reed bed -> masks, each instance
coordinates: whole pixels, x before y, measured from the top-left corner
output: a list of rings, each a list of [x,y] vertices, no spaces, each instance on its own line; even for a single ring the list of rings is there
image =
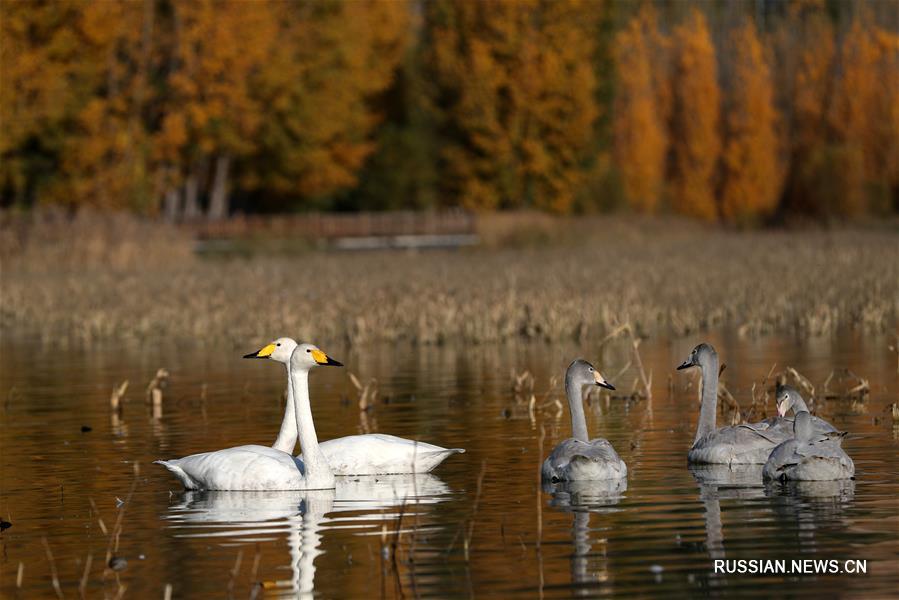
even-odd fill
[[[291,255],[258,253],[248,257],[202,259],[190,253],[190,241],[173,230],[101,220],[102,235],[68,227],[52,234],[3,232],[0,321],[5,331],[83,343],[109,339],[143,341],[156,338],[210,342],[243,342],[282,335],[332,342],[407,341],[424,344],[493,342],[521,338],[550,340],[602,338],[628,323],[637,337],[659,334],[685,335],[706,329],[732,327],[745,337],[787,332],[805,336],[830,334],[845,327],[892,334],[899,323],[899,234],[887,227],[863,229],[743,232],[710,229],[681,221],[594,217],[576,221],[498,222],[479,228],[486,244],[465,250],[412,252],[392,251],[357,253],[317,250]]]

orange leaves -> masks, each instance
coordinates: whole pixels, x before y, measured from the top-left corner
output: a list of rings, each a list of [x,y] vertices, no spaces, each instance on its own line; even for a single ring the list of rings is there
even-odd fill
[[[744,224],[749,224],[771,214],[776,207],[780,196],[783,170],[776,131],[778,118],[774,104],[773,84],[769,64],[753,23],[748,21],[743,26],[731,33],[733,53],[731,69],[733,79],[728,88],[724,126],[726,140],[722,158],[723,183],[721,194],[721,215],[726,221]]]
[[[633,19],[615,36],[614,53],[617,76],[617,91],[615,95],[613,129],[614,140],[613,153],[617,167],[621,173],[626,197],[631,206],[639,212],[651,213],[655,211],[662,191],[668,146],[667,124],[663,119],[662,99],[653,81],[653,55],[650,37],[657,29],[654,16],[645,7],[639,17]]]
[[[717,61],[705,18],[700,11],[694,9],[689,18],[674,30],[672,141],[673,151],[672,200],[674,207],[678,212],[708,220],[716,220],[717,212],[714,183],[721,145],[719,129],[720,95],[717,79]]]
[[[593,138],[593,124],[596,118],[595,80],[590,61],[593,48],[591,25],[595,17],[592,3],[572,1],[499,1],[486,3],[446,0],[427,5],[427,37],[430,41],[428,66],[438,83],[434,101],[437,116],[446,131],[452,131],[443,147],[442,158],[446,165],[442,186],[447,194],[467,208],[484,209],[532,206],[556,212],[569,212],[579,185],[586,150]]]

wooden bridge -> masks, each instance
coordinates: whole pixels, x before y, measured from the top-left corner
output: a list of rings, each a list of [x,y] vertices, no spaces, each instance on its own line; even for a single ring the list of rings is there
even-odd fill
[[[396,211],[392,212],[316,213],[290,215],[239,215],[226,220],[216,221],[201,220],[185,222],[182,226],[190,231],[201,243],[262,237],[287,239],[298,238],[326,243],[338,249],[355,250],[389,248],[459,247],[478,243],[475,215],[465,211],[454,210],[437,212]]]

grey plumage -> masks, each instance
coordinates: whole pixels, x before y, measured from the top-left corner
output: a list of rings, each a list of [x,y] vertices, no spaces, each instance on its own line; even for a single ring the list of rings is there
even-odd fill
[[[549,482],[602,480],[623,478],[627,476],[627,467],[607,440],[600,438],[589,440],[582,401],[582,393],[584,385],[596,385],[610,389],[614,389],[591,364],[584,360],[578,359],[571,363],[566,372],[566,389],[572,421],[572,429],[573,437],[562,441],[553,450],[543,463],[541,471],[543,480]]]

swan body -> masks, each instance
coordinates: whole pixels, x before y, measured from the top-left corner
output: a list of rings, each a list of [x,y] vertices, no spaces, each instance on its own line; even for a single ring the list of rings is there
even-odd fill
[[[316,366],[325,365],[341,366],[314,345],[305,344],[296,346],[289,360],[289,385],[294,406],[293,412],[301,446],[305,452],[304,460],[295,459],[292,455],[276,448],[256,445],[248,445],[191,455],[180,459],[154,461],[166,468],[189,490],[205,490],[266,491],[324,489],[334,488],[334,478],[327,461],[319,448],[309,401],[308,382],[309,371]]]
[[[432,444],[410,440],[387,434],[368,434],[342,437],[322,442],[319,446],[327,459],[335,476],[419,473],[426,473],[431,471],[452,454],[464,453],[464,449],[459,448],[447,449]]]
[[[764,480],[799,481],[827,481],[853,478],[855,472],[854,463],[841,446],[844,433],[827,433],[823,435],[815,433],[809,412],[801,411],[796,414],[794,425],[794,437],[778,445],[771,453],[763,469]]]
[[[427,443],[385,434],[366,434],[347,436],[321,442],[319,448],[328,460],[332,473],[337,476],[418,473],[430,472],[451,455],[465,452],[460,448],[445,448]],[[293,452],[297,437],[290,386],[288,386],[288,399],[280,431],[273,447],[288,453]],[[244,358],[263,358],[287,364],[297,343],[293,338],[281,337],[254,353],[247,354]]]
[[[794,420],[786,417],[787,413],[791,410],[796,414],[803,411],[810,413],[811,424],[814,434],[836,433],[838,431],[835,427],[825,420],[811,414],[804,400],[798,390],[791,386],[787,385],[778,385],[776,391],[776,400],[778,415],[774,420],[773,426],[785,427],[792,434],[793,430]]]
[[[295,459],[289,454],[268,447],[256,445],[245,445],[212,452],[199,453],[178,459],[154,461],[169,470],[182,484],[186,490],[231,490],[236,491],[275,490],[303,490],[303,463]]]
[[[755,424],[744,424],[720,428],[716,428],[718,369],[718,357],[712,345],[703,343],[695,347],[688,358],[677,368],[680,370],[699,365],[702,373],[702,400],[697,432],[692,446],[688,453],[688,461],[692,463],[721,464],[764,464],[774,447],[792,436],[784,426],[772,427],[770,423],[765,421]]]
[[[556,446],[542,464],[541,473],[544,482],[576,481],[595,481],[626,478],[628,469],[613,447],[607,440],[600,438],[589,440],[582,401],[583,385],[597,385],[611,390],[615,389],[586,361],[577,358],[568,368],[566,375],[566,389],[572,421],[572,438],[565,439]]]

